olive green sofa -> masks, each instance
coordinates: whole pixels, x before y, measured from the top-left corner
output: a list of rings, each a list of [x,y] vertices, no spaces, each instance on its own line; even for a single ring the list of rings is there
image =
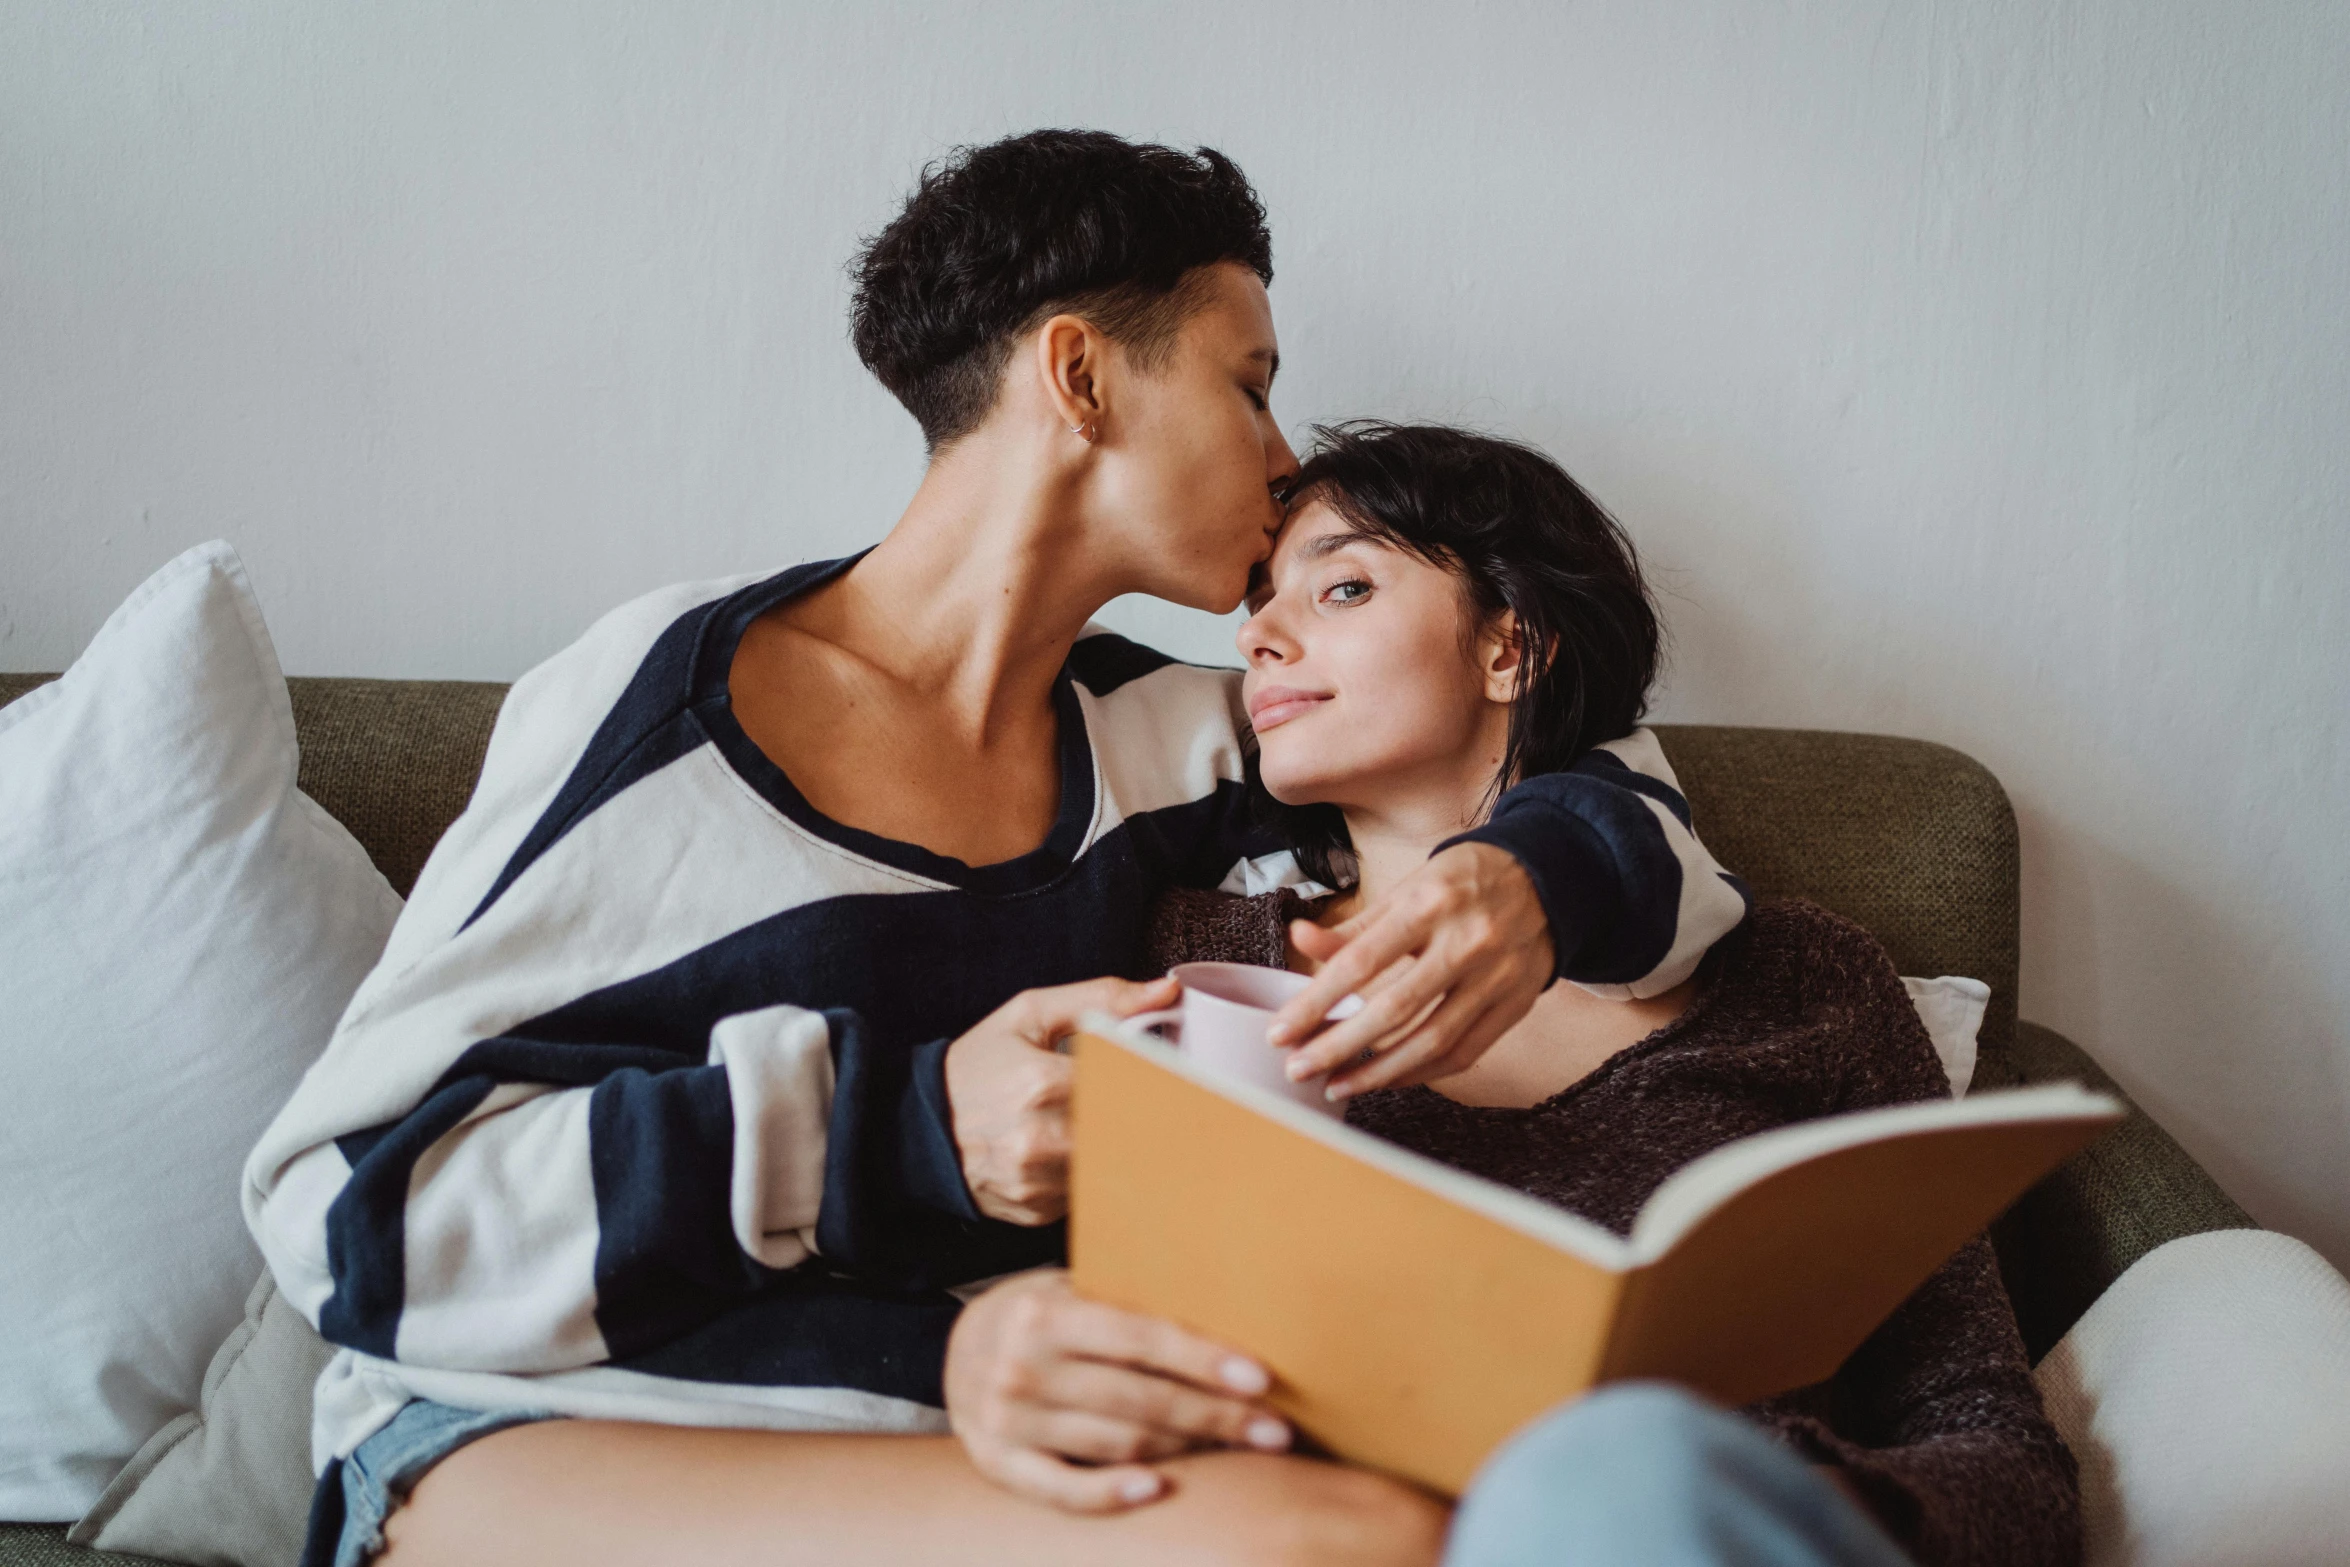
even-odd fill
[[[1657,730],[1709,847],[1762,893],[1802,894],[1874,930],[1905,974],[1974,976],[1992,987],[1974,1082],[1981,1086],[2073,1079],[2116,1093],[2111,1080],[2065,1038],[2016,1017],[2019,947],[2018,842],[2014,814],[1996,778],[1963,753],[1924,741],[1832,732],[1666,725]],[[437,839],[467,802],[506,687],[480,683],[298,678],[289,681],[302,751],[299,785],[352,831],[395,888],[405,896]],[[1994,1239],[2032,1358],[2038,1360],[2120,1273],[2153,1248],[2181,1236],[2253,1223],[2153,1121],[2133,1110],[2129,1120],[2032,1191],[1994,1227]],[[0,1567],[126,1560],[64,1544],[62,1528],[0,1524]],[[0,706],[52,676],[0,675]]]

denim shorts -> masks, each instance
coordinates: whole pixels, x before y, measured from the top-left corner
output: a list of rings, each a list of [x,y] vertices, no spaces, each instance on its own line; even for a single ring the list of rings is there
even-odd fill
[[[470,1411],[417,1399],[403,1406],[390,1422],[360,1444],[325,1481],[331,1487],[339,1479],[341,1521],[329,1554],[326,1542],[318,1538],[323,1526],[332,1528],[332,1497],[320,1497],[325,1506],[314,1506],[304,1563],[331,1563],[333,1567],[361,1567],[384,1548],[383,1523],[434,1464],[472,1441],[512,1426],[559,1417],[540,1411]]]

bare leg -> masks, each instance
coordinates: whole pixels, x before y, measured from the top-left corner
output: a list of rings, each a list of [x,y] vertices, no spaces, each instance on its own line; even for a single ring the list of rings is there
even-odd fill
[[[1415,1489],[1370,1473],[1306,1459],[1235,1452],[1201,1453],[1166,1462],[1172,1495],[1130,1512],[1095,1517],[1066,1513],[1011,1495],[977,1474],[952,1438],[791,1434],[560,1420],[509,1428],[461,1449],[435,1467],[387,1522],[385,1567],[631,1567],[689,1560],[712,1567],[761,1564],[1070,1567],[1226,1563],[1290,1567],[1430,1567],[1441,1548],[1448,1509]]]

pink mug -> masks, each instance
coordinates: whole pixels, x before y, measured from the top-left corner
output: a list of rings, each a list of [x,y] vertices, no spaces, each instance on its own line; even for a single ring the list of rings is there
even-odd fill
[[[1343,1106],[1327,1100],[1321,1078],[1293,1083],[1285,1073],[1289,1049],[1268,1044],[1266,1036],[1274,1013],[1308,985],[1308,976],[1279,969],[1234,962],[1190,962],[1169,970],[1184,988],[1179,1006],[1130,1018],[1131,1024],[1150,1031],[1166,1030],[1170,1043],[1215,1074],[1242,1081],[1334,1116],[1343,1115]],[[1350,1015],[1362,1005],[1360,997],[1349,995],[1328,1014],[1334,1019]]]

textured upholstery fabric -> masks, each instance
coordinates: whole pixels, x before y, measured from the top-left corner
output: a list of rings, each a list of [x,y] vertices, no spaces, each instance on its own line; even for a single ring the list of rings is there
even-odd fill
[[[288,681],[301,747],[298,786],[350,828],[397,891],[406,897],[432,847],[468,801],[507,687],[490,683],[297,678]]]
[[[2124,1271],[2140,1258],[2173,1239],[2209,1231],[2257,1226],[2159,1125],[2132,1105],[2128,1120],[2033,1189],[1994,1228],[1994,1240],[2031,1359],[2038,1361]],[[2069,1040],[2028,1021],[2019,1026],[2012,1056],[2013,1075],[1984,1085],[2071,1080],[2125,1099],[2114,1082]]]
[[[1800,896],[1864,925],[1885,944],[1902,974],[1967,976],[1986,982],[1992,993],[1979,1036],[1978,1082],[1993,1080],[2014,1036],[2019,952],[2018,836],[2013,812],[1998,780],[1970,757],[1940,744],[1875,735],[1736,727],[1659,725],[1655,730],[1689,800],[1697,831],[1720,862],[1745,877],[1758,893]]]
[[[1745,875],[1758,892],[1804,896],[1861,923],[1886,943],[1901,972],[1982,978],[1994,991],[1980,1038],[1985,1082],[2013,1038],[2017,963],[2017,841],[2013,814],[1997,781],[1977,763],[1946,746],[1882,736],[1752,728],[1662,725],[1656,731],[1685,789],[1699,830],[1720,861]],[[406,894],[431,847],[467,802],[505,689],[497,684],[296,677],[289,682],[302,748],[299,786],[352,830],[396,889]],[[0,704],[52,676],[0,675]]]
[[[64,1525],[28,1525],[0,1524],[0,1567],[96,1567],[147,1562],[152,1559],[124,1554],[93,1551],[66,1543]]]

